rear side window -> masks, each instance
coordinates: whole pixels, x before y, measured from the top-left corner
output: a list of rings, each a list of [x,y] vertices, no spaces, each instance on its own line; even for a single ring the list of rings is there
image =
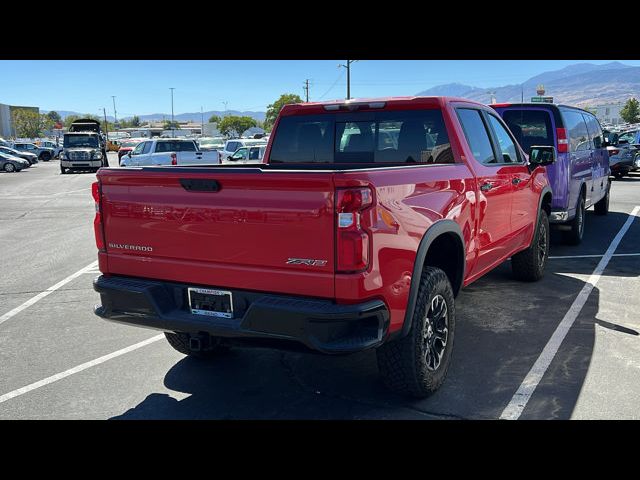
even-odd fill
[[[480,111],[473,109],[457,109],[457,113],[461,123],[468,143],[474,157],[480,163],[486,164],[497,163],[494,154],[488,132],[482,119]]]
[[[590,143],[588,133],[587,126],[581,113],[577,111],[568,111],[564,110],[562,114],[569,139],[570,151],[585,151],[590,149]]]
[[[284,117],[280,119],[273,143],[270,159],[271,163],[369,163],[392,164],[433,163],[454,163],[448,136],[440,109],[430,110],[371,112]]]
[[[503,112],[502,117],[519,144],[527,153],[532,146],[555,146],[554,136],[550,112],[543,110],[523,110],[510,109]]]
[[[168,141],[157,142],[156,148],[156,152],[175,152],[196,151],[196,148],[194,142]]]
[[[600,125],[598,121],[595,117],[591,115],[583,114],[587,125],[588,132],[592,142],[593,148],[601,148],[603,139],[603,133]]]

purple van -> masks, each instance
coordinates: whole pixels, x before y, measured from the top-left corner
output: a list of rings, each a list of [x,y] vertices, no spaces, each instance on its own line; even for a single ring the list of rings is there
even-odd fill
[[[593,205],[596,214],[606,215],[609,207],[610,176],[609,158],[600,123],[592,113],[578,108],[561,105],[540,103],[490,104],[499,113],[525,151],[529,151],[531,145],[543,145],[554,146],[558,153],[556,162],[546,167],[553,193],[552,208],[549,220],[563,230],[567,243],[579,245],[583,236],[586,209]]]

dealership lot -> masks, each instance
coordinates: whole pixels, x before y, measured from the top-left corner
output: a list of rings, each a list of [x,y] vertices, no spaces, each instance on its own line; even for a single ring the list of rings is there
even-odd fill
[[[456,304],[458,323],[452,365],[444,386],[429,399],[414,401],[386,391],[378,377],[374,351],[340,357],[239,348],[213,361],[203,362],[184,357],[172,349],[158,332],[105,322],[91,312],[99,298],[90,285],[97,272],[92,222],[95,207],[89,190],[95,174],[79,173],[60,176],[58,161],[39,164],[16,175],[0,173],[0,237],[4,252],[0,280],[0,419],[60,418],[342,418],[415,419],[458,418],[485,419],[500,418],[554,334],[570,311],[578,313],[518,419],[610,418],[615,419],[640,418],[636,399],[640,397],[640,296],[640,219],[629,223],[629,215],[640,202],[640,175],[613,182],[610,215],[603,217],[587,214],[584,243],[577,247],[566,246],[554,239],[544,280],[530,285],[513,280],[507,263],[462,291]],[[571,307],[615,238],[620,242],[581,308]],[[110,153],[111,166],[118,162]],[[624,236],[617,235],[626,224]]]

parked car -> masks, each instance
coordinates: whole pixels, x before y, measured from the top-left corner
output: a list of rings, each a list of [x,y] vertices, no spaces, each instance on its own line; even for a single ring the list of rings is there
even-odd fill
[[[9,173],[21,171],[22,169],[26,168],[30,165],[29,162],[21,158],[2,152],[0,152],[0,169],[4,171]]]
[[[37,155],[38,159],[46,162],[54,158],[55,153],[52,148],[44,147],[39,147],[32,143],[24,142],[16,142],[12,144],[12,148],[19,151],[25,151]]]
[[[619,133],[605,132],[605,137],[608,136],[610,145],[608,148],[609,149],[612,174],[617,178],[621,178],[626,175],[631,171],[637,171],[640,167],[640,130],[632,130]]]
[[[221,154],[222,155],[221,160],[225,160],[231,155],[236,152],[239,148],[244,147],[255,145],[261,145],[267,143],[261,139],[244,139],[240,138],[236,139],[227,140]]]
[[[133,166],[160,166],[191,165],[195,164],[208,165],[220,164],[220,155],[218,151],[200,151],[197,144],[194,140],[182,139],[175,138],[171,139],[158,138],[145,141],[137,145],[134,150],[126,154],[121,160],[120,165],[124,167]]]
[[[146,139],[135,138],[137,139],[128,139],[122,140],[119,147],[118,154],[118,160],[120,165],[122,157],[132,151],[137,145]]]
[[[63,149],[63,146],[61,145],[56,144],[56,142],[46,140],[41,142],[40,141],[39,147],[42,147],[51,148],[53,151],[54,158],[58,158]]]
[[[324,354],[342,354],[377,348],[378,367],[388,387],[419,398],[432,393],[443,383],[449,366],[456,328],[455,295],[463,288],[509,258],[515,278],[534,282],[542,277],[548,256],[552,193],[544,167],[555,161],[555,146],[531,147],[528,158],[497,113],[486,105],[438,96],[287,105],[279,112],[263,164],[193,168],[100,169],[91,190],[96,203],[95,234],[101,275],[93,283],[102,300],[95,313],[106,320],[163,330],[170,345],[181,353],[197,357],[212,357],[234,344],[310,349]],[[399,127],[397,148],[378,143],[379,131]],[[347,127],[357,129],[343,149],[341,140]],[[450,155],[432,155],[436,146],[450,150]]]
[[[610,183],[609,178],[610,168],[607,147],[600,124],[592,113],[573,107],[561,105],[533,103],[517,103],[513,104],[495,104],[491,105],[502,117],[525,151],[535,145],[546,145],[556,147],[558,154],[558,160],[547,169],[553,192],[553,202],[551,206],[550,222],[562,229],[566,243],[579,244],[583,238],[586,209],[594,205],[595,214],[606,215],[609,207]]]
[[[32,165],[38,163],[38,159],[35,154],[24,151],[20,151],[4,146],[0,146],[0,152],[7,153],[5,154],[11,155],[27,160],[31,166]]]
[[[225,144],[225,140],[220,137],[203,137],[198,140],[198,144],[201,151],[207,151],[214,150],[223,151]]]
[[[236,152],[226,158],[225,164],[227,162],[236,164],[241,163],[261,163],[265,153],[266,149],[266,144],[262,145],[243,147],[239,148]]]

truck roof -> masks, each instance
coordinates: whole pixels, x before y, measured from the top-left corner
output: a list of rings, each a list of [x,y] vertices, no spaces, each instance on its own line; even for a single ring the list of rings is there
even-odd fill
[[[319,102],[311,102],[285,105],[281,111],[281,115],[293,115],[304,112],[307,113],[327,111],[344,109],[355,110],[360,106],[372,109],[392,109],[405,106],[414,108],[422,106],[432,108],[440,106],[450,102],[462,102],[485,106],[484,104],[468,99],[457,97],[427,96],[401,96],[396,97],[358,98],[347,100],[341,99]]]

